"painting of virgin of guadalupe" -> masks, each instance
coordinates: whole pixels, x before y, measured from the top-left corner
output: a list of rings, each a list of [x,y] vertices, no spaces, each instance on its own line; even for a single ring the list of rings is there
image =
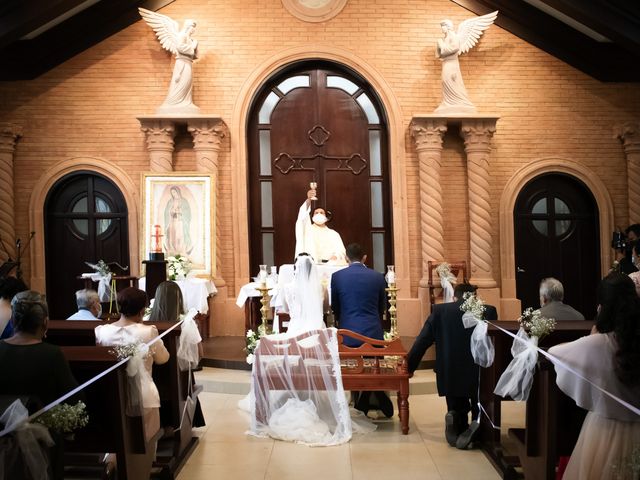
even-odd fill
[[[144,176],[145,216],[145,249],[143,258],[147,258],[152,244],[151,235],[154,231],[154,225],[159,225],[163,236],[161,243],[166,256],[185,256],[191,261],[192,272],[199,274],[210,274],[212,270],[212,251],[215,235],[213,231],[212,184],[210,176],[181,174],[173,175],[153,176],[148,174]]]

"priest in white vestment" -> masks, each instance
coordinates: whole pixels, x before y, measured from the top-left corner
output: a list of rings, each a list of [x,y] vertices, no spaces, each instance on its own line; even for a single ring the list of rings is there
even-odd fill
[[[340,234],[326,225],[327,221],[326,211],[322,208],[315,208],[310,219],[311,204],[311,200],[315,198],[316,190],[312,189],[307,192],[307,199],[300,207],[295,229],[296,238],[295,259],[301,253],[305,252],[312,256],[317,263],[328,263],[340,265],[346,264],[345,255],[345,247]]]

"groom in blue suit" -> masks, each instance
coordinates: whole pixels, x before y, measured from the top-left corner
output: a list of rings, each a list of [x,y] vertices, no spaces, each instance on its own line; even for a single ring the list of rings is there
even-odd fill
[[[387,305],[385,289],[387,285],[383,275],[377,271],[367,268],[364,264],[366,257],[361,246],[355,242],[346,247],[346,256],[349,263],[348,267],[334,273],[331,278],[331,306],[338,328],[350,330],[368,337],[380,340],[384,339],[382,324],[382,317]],[[393,413],[393,406],[388,396],[383,392],[359,392],[355,406],[366,413],[370,407],[369,401],[372,393],[378,405],[370,408],[380,408],[387,417],[391,417]],[[344,344],[351,347],[358,347],[362,342],[345,336]]]

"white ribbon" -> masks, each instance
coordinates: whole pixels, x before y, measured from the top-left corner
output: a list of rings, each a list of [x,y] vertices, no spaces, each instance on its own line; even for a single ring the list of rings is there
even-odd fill
[[[603,393],[629,410],[640,416],[640,409],[630,404],[624,400],[609,392],[585,377],[579,372],[561,360],[536,346],[535,349],[541,354],[550,360],[554,365],[559,366],[567,370],[581,379],[587,382]],[[490,322],[487,322],[499,330],[514,338],[519,342],[524,342],[526,341],[494,323]]]
[[[146,344],[141,344],[138,348],[136,354],[130,357],[126,369],[129,389],[128,387],[126,414],[130,416],[141,416],[143,413],[143,408],[150,408],[157,405],[145,405],[145,396],[143,393],[143,386],[153,382],[150,374],[145,365],[145,360],[149,353],[149,346]]]
[[[454,289],[452,285],[456,281],[456,277],[449,272],[443,272],[439,273],[440,281],[443,292],[443,302],[448,303],[452,302],[454,297]]]
[[[513,358],[499,379],[494,390],[494,393],[503,397],[509,396],[515,400],[527,400],[532,386],[534,373],[538,357],[538,348],[537,350],[538,337],[530,337],[523,328],[520,328],[516,336],[519,337],[520,341],[514,341],[511,350]]]
[[[110,286],[112,274],[103,275],[99,273],[95,273],[90,276],[91,280],[98,283],[98,294],[101,302],[109,302],[111,297],[111,290]]]
[[[9,427],[5,427],[0,433],[0,437],[8,434],[15,430],[19,426],[26,422],[29,422],[41,415],[47,411],[71,397],[85,388],[118,368],[122,365],[130,361],[130,356],[113,365],[105,370],[64,395],[53,401],[27,418],[20,420],[20,422]],[[155,342],[160,340],[170,332],[182,324],[184,320],[181,320],[162,333],[145,344],[148,348]]]
[[[477,318],[470,312],[465,312],[462,317],[463,324],[465,328],[474,328],[470,341],[470,347],[472,355],[476,364],[482,367],[486,368],[492,365],[494,360],[495,354],[494,346],[491,340],[487,334],[488,330],[488,324],[483,320]]]
[[[31,475],[25,478],[37,480],[48,480],[48,453],[45,449],[54,445],[48,430],[44,425],[27,423],[28,410],[18,398],[7,408],[0,418],[0,423],[5,424],[5,430],[13,431],[18,450],[22,455],[24,465]],[[7,448],[3,448],[0,452],[0,478],[8,478],[8,472],[1,471],[10,465],[11,459],[7,456],[12,452]]]

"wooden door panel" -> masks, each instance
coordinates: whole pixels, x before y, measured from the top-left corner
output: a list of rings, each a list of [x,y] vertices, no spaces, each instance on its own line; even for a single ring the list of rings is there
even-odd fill
[[[340,233],[345,243],[358,240],[371,255],[371,235],[373,231],[385,232],[385,263],[392,263],[390,197],[387,176],[386,137],[384,125],[370,125],[365,114],[354,98],[363,90],[349,93],[338,88],[327,88],[326,83],[327,74],[337,74],[347,78],[348,74],[328,68],[300,68],[276,78],[260,93],[250,115],[249,136],[249,170],[251,257],[251,271],[257,271],[258,264],[264,263],[262,252],[262,235],[266,233],[274,235],[274,263],[278,265],[292,262],[295,248],[295,223],[300,205],[304,200],[311,181],[318,182],[318,199],[311,208],[322,207],[331,211],[334,217],[328,225]],[[380,130],[383,176],[377,178],[383,185],[384,228],[373,229],[371,223],[369,149],[369,132],[371,128]],[[309,75],[309,86],[292,90],[281,98],[271,115],[269,124],[259,124],[258,113],[264,100],[272,89],[280,96],[282,92],[272,88],[287,77],[295,75]],[[271,182],[273,226],[262,225],[261,182]],[[267,131],[270,139],[271,174],[267,175],[260,171],[260,130]],[[369,92],[369,98],[375,100],[375,96]],[[356,84],[357,79],[349,78]]]

